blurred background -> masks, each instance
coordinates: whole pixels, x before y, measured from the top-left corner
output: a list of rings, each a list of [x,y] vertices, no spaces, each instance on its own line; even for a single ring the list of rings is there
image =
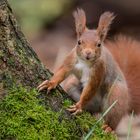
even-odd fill
[[[74,20],[72,14],[77,7],[82,8],[85,10],[87,17],[87,26],[91,28],[96,28],[97,26],[100,15],[105,11],[110,11],[115,12],[116,18],[112,26],[108,36],[110,39],[115,35],[120,33],[131,36],[139,40],[140,38],[140,0],[106,0],[108,1],[102,0],[39,0],[8,0],[18,21],[26,37],[35,51],[38,55],[41,61],[50,69],[54,71],[63,60],[68,53],[74,46],[76,42],[76,37],[74,24]]]
[[[8,0],[18,21],[26,37],[33,48],[38,55],[40,59],[44,64],[49,69],[54,72],[69,52],[76,44],[76,36],[74,23],[74,19],[72,15],[73,11],[77,8],[83,8],[86,13],[87,17],[87,26],[90,28],[96,28],[99,20],[100,15],[105,11],[110,11],[115,13],[116,17],[113,23],[109,32],[108,37],[110,39],[119,34],[124,34],[131,37],[137,39],[135,40],[140,40],[140,0],[106,0],[108,1],[102,0]],[[135,124],[133,135],[138,137],[138,139],[131,138],[132,140],[136,140],[140,139],[140,132],[139,134],[140,127],[136,124],[140,124],[140,120],[135,119]],[[129,116],[123,122],[122,129],[119,129],[120,132],[127,131]],[[125,135],[123,139],[126,139]]]

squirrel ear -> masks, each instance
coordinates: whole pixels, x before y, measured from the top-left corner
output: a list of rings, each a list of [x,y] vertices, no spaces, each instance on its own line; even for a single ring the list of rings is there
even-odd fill
[[[79,38],[81,35],[84,31],[86,27],[86,16],[84,10],[80,9],[76,9],[78,10],[74,12],[73,15],[75,19],[75,20],[76,31]]]
[[[109,29],[112,22],[115,17],[113,13],[109,12],[107,12],[103,13],[100,17],[98,26],[97,31],[97,32],[101,40],[101,41],[105,41],[104,40],[107,34]]]

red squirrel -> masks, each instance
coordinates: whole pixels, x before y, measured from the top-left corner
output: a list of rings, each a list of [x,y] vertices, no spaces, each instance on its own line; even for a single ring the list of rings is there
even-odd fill
[[[138,92],[140,89],[137,84],[140,83],[140,74],[137,80],[135,76],[135,69],[139,71],[136,71],[140,73],[140,69],[140,66],[136,66],[136,64],[139,65],[138,62],[134,63],[136,56],[131,55],[131,50],[127,56],[127,54],[123,55],[128,59],[128,63],[129,69],[125,68],[126,63],[121,60],[119,57],[120,52],[118,51],[119,47],[113,47],[112,43],[105,43],[106,37],[111,24],[114,18],[114,14],[110,12],[106,12],[101,15],[99,21],[97,29],[88,29],[86,26],[86,17],[85,13],[82,9],[78,9],[78,10],[74,12],[75,23],[77,36],[77,44],[68,55],[65,59],[63,63],[56,72],[50,80],[45,81],[38,86],[39,91],[40,91],[46,88],[49,91],[54,88],[71,74],[74,74],[77,79],[78,83],[80,83],[82,87],[79,91],[81,92],[75,100],[78,102],[67,110],[76,114],[80,112],[89,104],[90,107],[92,107],[93,111],[99,111],[97,110],[103,111],[107,109],[113,102],[117,100],[116,104],[105,117],[106,128],[112,128],[114,131],[122,118],[124,116],[128,113],[131,107],[131,97],[130,95],[132,91],[136,92],[135,96],[133,96],[135,105],[139,105],[140,108],[140,103],[135,100],[136,97],[140,95]],[[125,46],[119,50],[123,49],[123,53],[128,51],[130,49],[126,48],[126,44],[122,44]],[[133,82],[136,80],[136,89],[134,83]],[[131,70],[134,65],[134,71]],[[134,59],[129,61],[130,58]],[[134,79],[132,82],[131,78]],[[108,45],[109,47],[104,46]],[[121,64],[122,61],[124,64]],[[139,61],[140,63],[140,56]]]

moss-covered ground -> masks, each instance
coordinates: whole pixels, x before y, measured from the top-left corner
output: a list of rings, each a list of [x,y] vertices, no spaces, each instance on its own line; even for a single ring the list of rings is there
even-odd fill
[[[81,139],[85,136],[96,121],[94,117],[88,113],[85,112],[75,117],[63,117],[64,112],[65,108],[71,104],[70,100],[65,100],[63,103],[63,107],[61,111],[57,112],[56,112],[51,109],[46,107],[43,103],[42,99],[38,98],[39,94],[36,90],[28,90],[22,86],[14,87],[7,91],[8,93],[0,102],[0,139],[4,139],[29,140],[77,140]],[[101,128],[101,124],[100,124],[98,125],[97,125],[92,137],[89,139],[96,140],[115,140],[115,137],[113,135],[104,133]]]

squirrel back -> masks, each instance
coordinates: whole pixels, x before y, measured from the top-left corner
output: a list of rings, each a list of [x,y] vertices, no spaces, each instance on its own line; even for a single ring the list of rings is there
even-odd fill
[[[135,113],[140,113],[140,42],[137,41],[129,37],[127,37],[120,35],[113,40],[115,41],[106,41],[105,45],[110,51],[114,57],[114,58],[120,67],[120,68],[124,74],[127,83],[130,96],[131,102],[131,110],[134,110]]]

